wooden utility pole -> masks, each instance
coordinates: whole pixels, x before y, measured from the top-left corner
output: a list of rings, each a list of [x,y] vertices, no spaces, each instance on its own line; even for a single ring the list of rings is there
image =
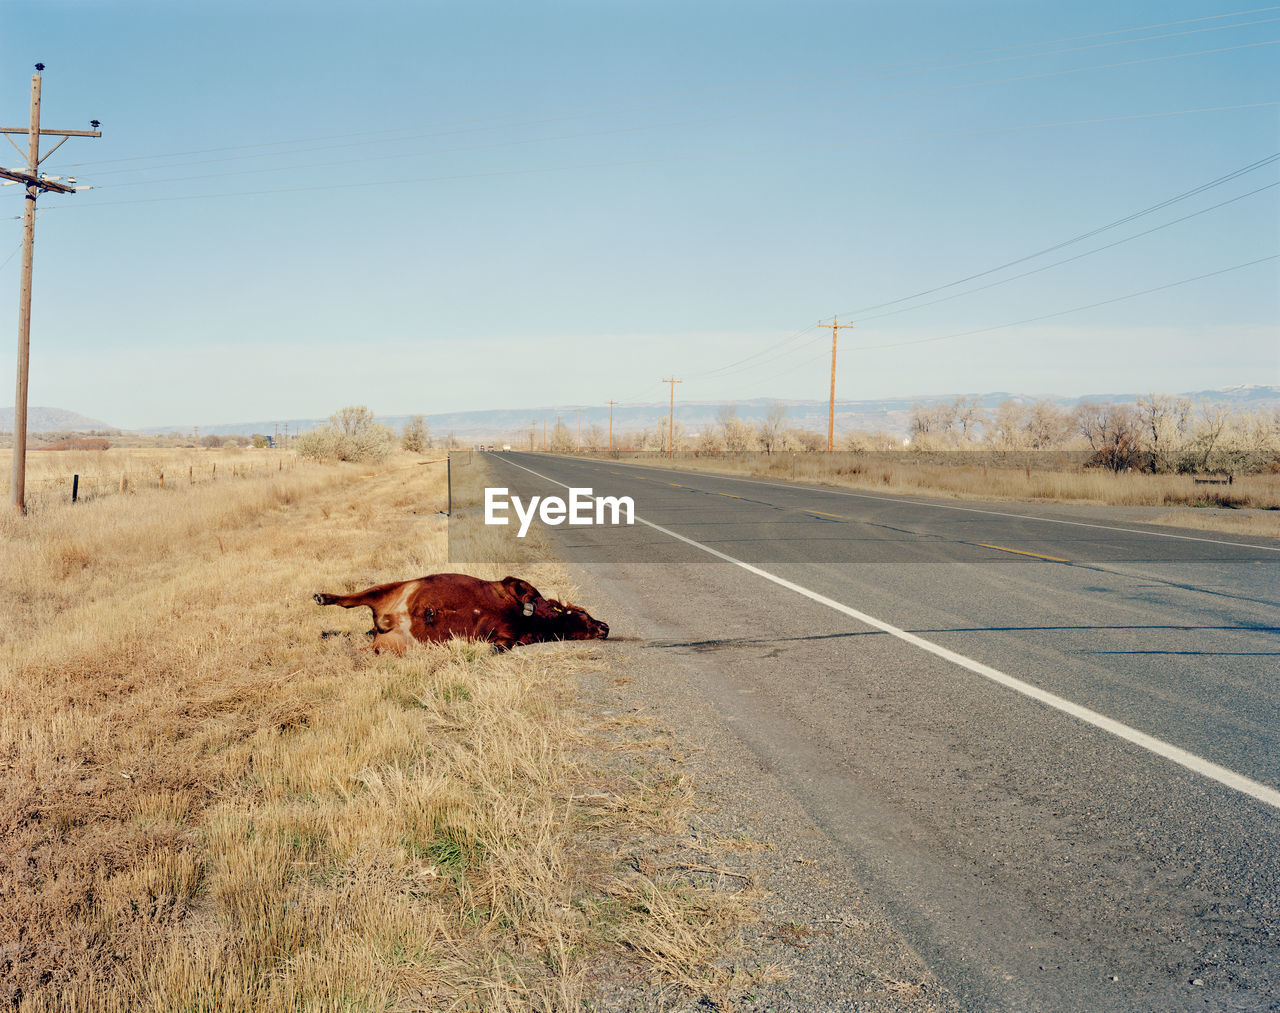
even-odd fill
[[[609,402],[610,410],[608,444],[608,451],[612,452],[612,440],[613,418],[613,409],[617,402],[610,400]]]
[[[101,137],[97,121],[92,121],[93,131],[40,129],[41,73],[45,65],[36,63],[36,72],[32,77],[29,125],[25,127],[0,127],[2,134],[26,134],[28,138],[26,171],[0,168],[0,178],[25,184],[24,234],[20,289],[17,371],[14,407],[14,442],[11,484],[11,506],[19,514],[25,513],[25,482],[31,306],[36,199],[40,192],[75,193],[77,188],[39,175],[39,166],[43,159],[38,152],[40,135],[62,136],[61,140],[45,154],[46,159],[71,136]],[[10,136],[5,138],[22,154],[22,150]]]
[[[661,382],[669,383],[671,394],[669,422],[669,458],[673,458],[674,454],[674,385],[684,381],[674,378],[661,380]]]
[[[531,454],[535,449],[536,427],[536,420],[531,420],[529,434],[530,450]]]
[[[581,453],[582,448],[581,437],[581,422],[583,409],[576,409],[577,415],[577,453]]]
[[[828,452],[832,453],[834,449],[834,413],[837,335],[839,328],[851,328],[855,325],[850,324],[840,325],[837,318],[833,318],[833,323],[829,325],[819,323],[819,326],[830,326],[833,332],[832,341],[832,355],[829,410]]]
[[[543,424],[543,435],[542,448],[543,452],[546,452],[548,448],[547,439],[547,419],[544,417]]]

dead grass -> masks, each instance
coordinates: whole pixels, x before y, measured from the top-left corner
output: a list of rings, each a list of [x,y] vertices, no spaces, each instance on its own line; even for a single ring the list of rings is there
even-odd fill
[[[574,700],[574,672],[609,664],[600,644],[556,644],[499,655],[465,642],[420,648],[397,660],[363,652],[365,615],[318,611],[308,596],[446,569],[443,470],[401,461],[379,468],[298,465],[214,484],[143,487],[74,506],[39,500],[29,517],[0,523],[0,595],[7,604],[0,642],[0,1004],[28,1010],[566,1010],[579,1008],[606,965],[631,978],[716,996],[727,980],[718,963],[749,906],[675,874],[646,874],[624,860],[681,825],[691,803],[690,786],[627,755],[626,773],[609,766],[615,753]],[[559,566],[542,560],[521,571],[545,592],[563,597],[571,591]]]
[[[1148,523],[1195,529],[1253,537],[1259,536],[1280,539],[1280,512],[1273,510],[1261,511],[1253,509],[1233,509],[1229,512],[1218,510],[1203,511],[1183,508],[1171,513],[1146,519]]]
[[[1197,509],[1181,509],[1155,522],[1245,534],[1280,537],[1280,474],[1237,475],[1231,485],[1198,483],[1189,475],[1114,474],[1100,469],[1028,467],[1011,452],[1007,464],[965,464],[961,451],[943,455],[886,454],[842,452],[833,454],[746,454],[667,458],[648,454],[631,462],[651,466],[805,482],[899,494],[933,496],[947,499],[1182,508],[1226,508],[1239,514],[1202,513]]]
[[[266,477],[271,473],[278,475],[305,466],[290,452],[233,448],[198,450],[187,448],[112,448],[108,450],[29,451],[26,457],[26,504],[29,512],[38,513],[70,502],[74,476],[79,475],[78,500],[84,502],[129,493],[157,490],[181,491],[193,486],[206,487],[231,480]],[[12,462],[10,454],[0,454],[0,482],[9,488]]]

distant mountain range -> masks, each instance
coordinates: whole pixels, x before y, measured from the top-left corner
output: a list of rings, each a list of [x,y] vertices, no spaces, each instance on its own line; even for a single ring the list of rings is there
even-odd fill
[[[572,405],[549,408],[495,409],[423,414],[433,436],[442,437],[452,433],[466,442],[480,438],[513,442],[534,425],[540,441],[544,421],[549,433],[558,417],[575,433],[581,408],[583,430],[594,424],[609,426],[609,407],[593,405]],[[989,392],[962,395],[902,397],[860,401],[836,400],[836,427],[840,431],[862,430],[906,434],[912,407],[953,401],[960,396],[977,398],[989,412],[1005,400],[1028,404],[1043,398],[1067,409],[1084,402],[1134,403],[1142,394],[1095,394],[1076,397]],[[676,416],[690,435],[716,423],[717,412],[730,405],[743,420],[758,421],[764,418],[776,400],[762,398],[736,402],[676,402]],[[1280,409],[1280,386],[1246,385],[1178,394],[1195,402],[1219,402],[1243,411]],[[237,423],[199,424],[199,433],[225,435],[273,434],[278,430],[297,433],[326,424],[328,417],[279,419]],[[102,430],[113,429],[109,424],[60,409],[31,408],[28,425],[31,432]],[[617,404],[612,414],[615,435],[667,424],[668,403]],[[826,432],[828,402],[816,400],[781,401],[787,409],[784,426]],[[146,435],[193,431],[192,424],[139,428],[136,432]],[[377,416],[379,421],[399,430],[410,415]],[[0,409],[0,421],[11,431],[12,409]]]
[[[61,432],[111,431],[117,428],[106,423],[68,410],[58,408],[29,406],[27,426],[29,433]],[[13,432],[14,413],[13,406],[0,408],[0,431]]]

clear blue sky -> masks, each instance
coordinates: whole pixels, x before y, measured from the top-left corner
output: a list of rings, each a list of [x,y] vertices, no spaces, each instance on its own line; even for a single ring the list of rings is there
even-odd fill
[[[837,314],[856,329],[842,332],[838,395],[850,399],[1003,390],[1069,395],[1280,383],[1277,264],[1280,241],[1279,161],[1052,252],[985,274],[1164,202],[1280,152],[1280,9],[1217,2],[1112,3],[623,0],[373,4],[0,1],[0,120],[25,124],[32,64],[43,61],[44,126],[78,128],[101,119],[102,139],[72,139],[42,166],[96,189],[39,201],[30,403],[68,408],[124,427],[318,416],[357,402],[384,414],[666,399],[662,376],[682,377],[681,399],[822,398],[827,392],[830,333],[813,327]],[[12,390],[19,255],[0,266],[0,320],[0,390]],[[21,192],[0,187],[0,261],[21,244]]]

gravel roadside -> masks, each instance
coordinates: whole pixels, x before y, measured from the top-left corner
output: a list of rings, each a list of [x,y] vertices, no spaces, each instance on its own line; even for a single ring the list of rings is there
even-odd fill
[[[686,667],[697,659],[656,657],[643,651],[643,631],[630,627],[625,606],[579,567],[574,575],[594,614],[607,616],[612,627],[610,668],[580,676],[581,704],[600,719],[622,716],[646,738],[670,738],[663,761],[691,781],[696,794],[694,815],[682,839],[663,843],[651,862],[720,871],[689,874],[718,889],[737,890],[748,880],[756,889],[759,920],[743,928],[743,949],[726,955],[726,962],[757,976],[721,1006],[679,990],[646,993],[617,982],[600,987],[593,1009],[615,1011],[733,1010],[737,1013],[796,1011],[952,1011],[960,1008],[847,870],[837,844],[805,814],[804,810],[699,693]]]

